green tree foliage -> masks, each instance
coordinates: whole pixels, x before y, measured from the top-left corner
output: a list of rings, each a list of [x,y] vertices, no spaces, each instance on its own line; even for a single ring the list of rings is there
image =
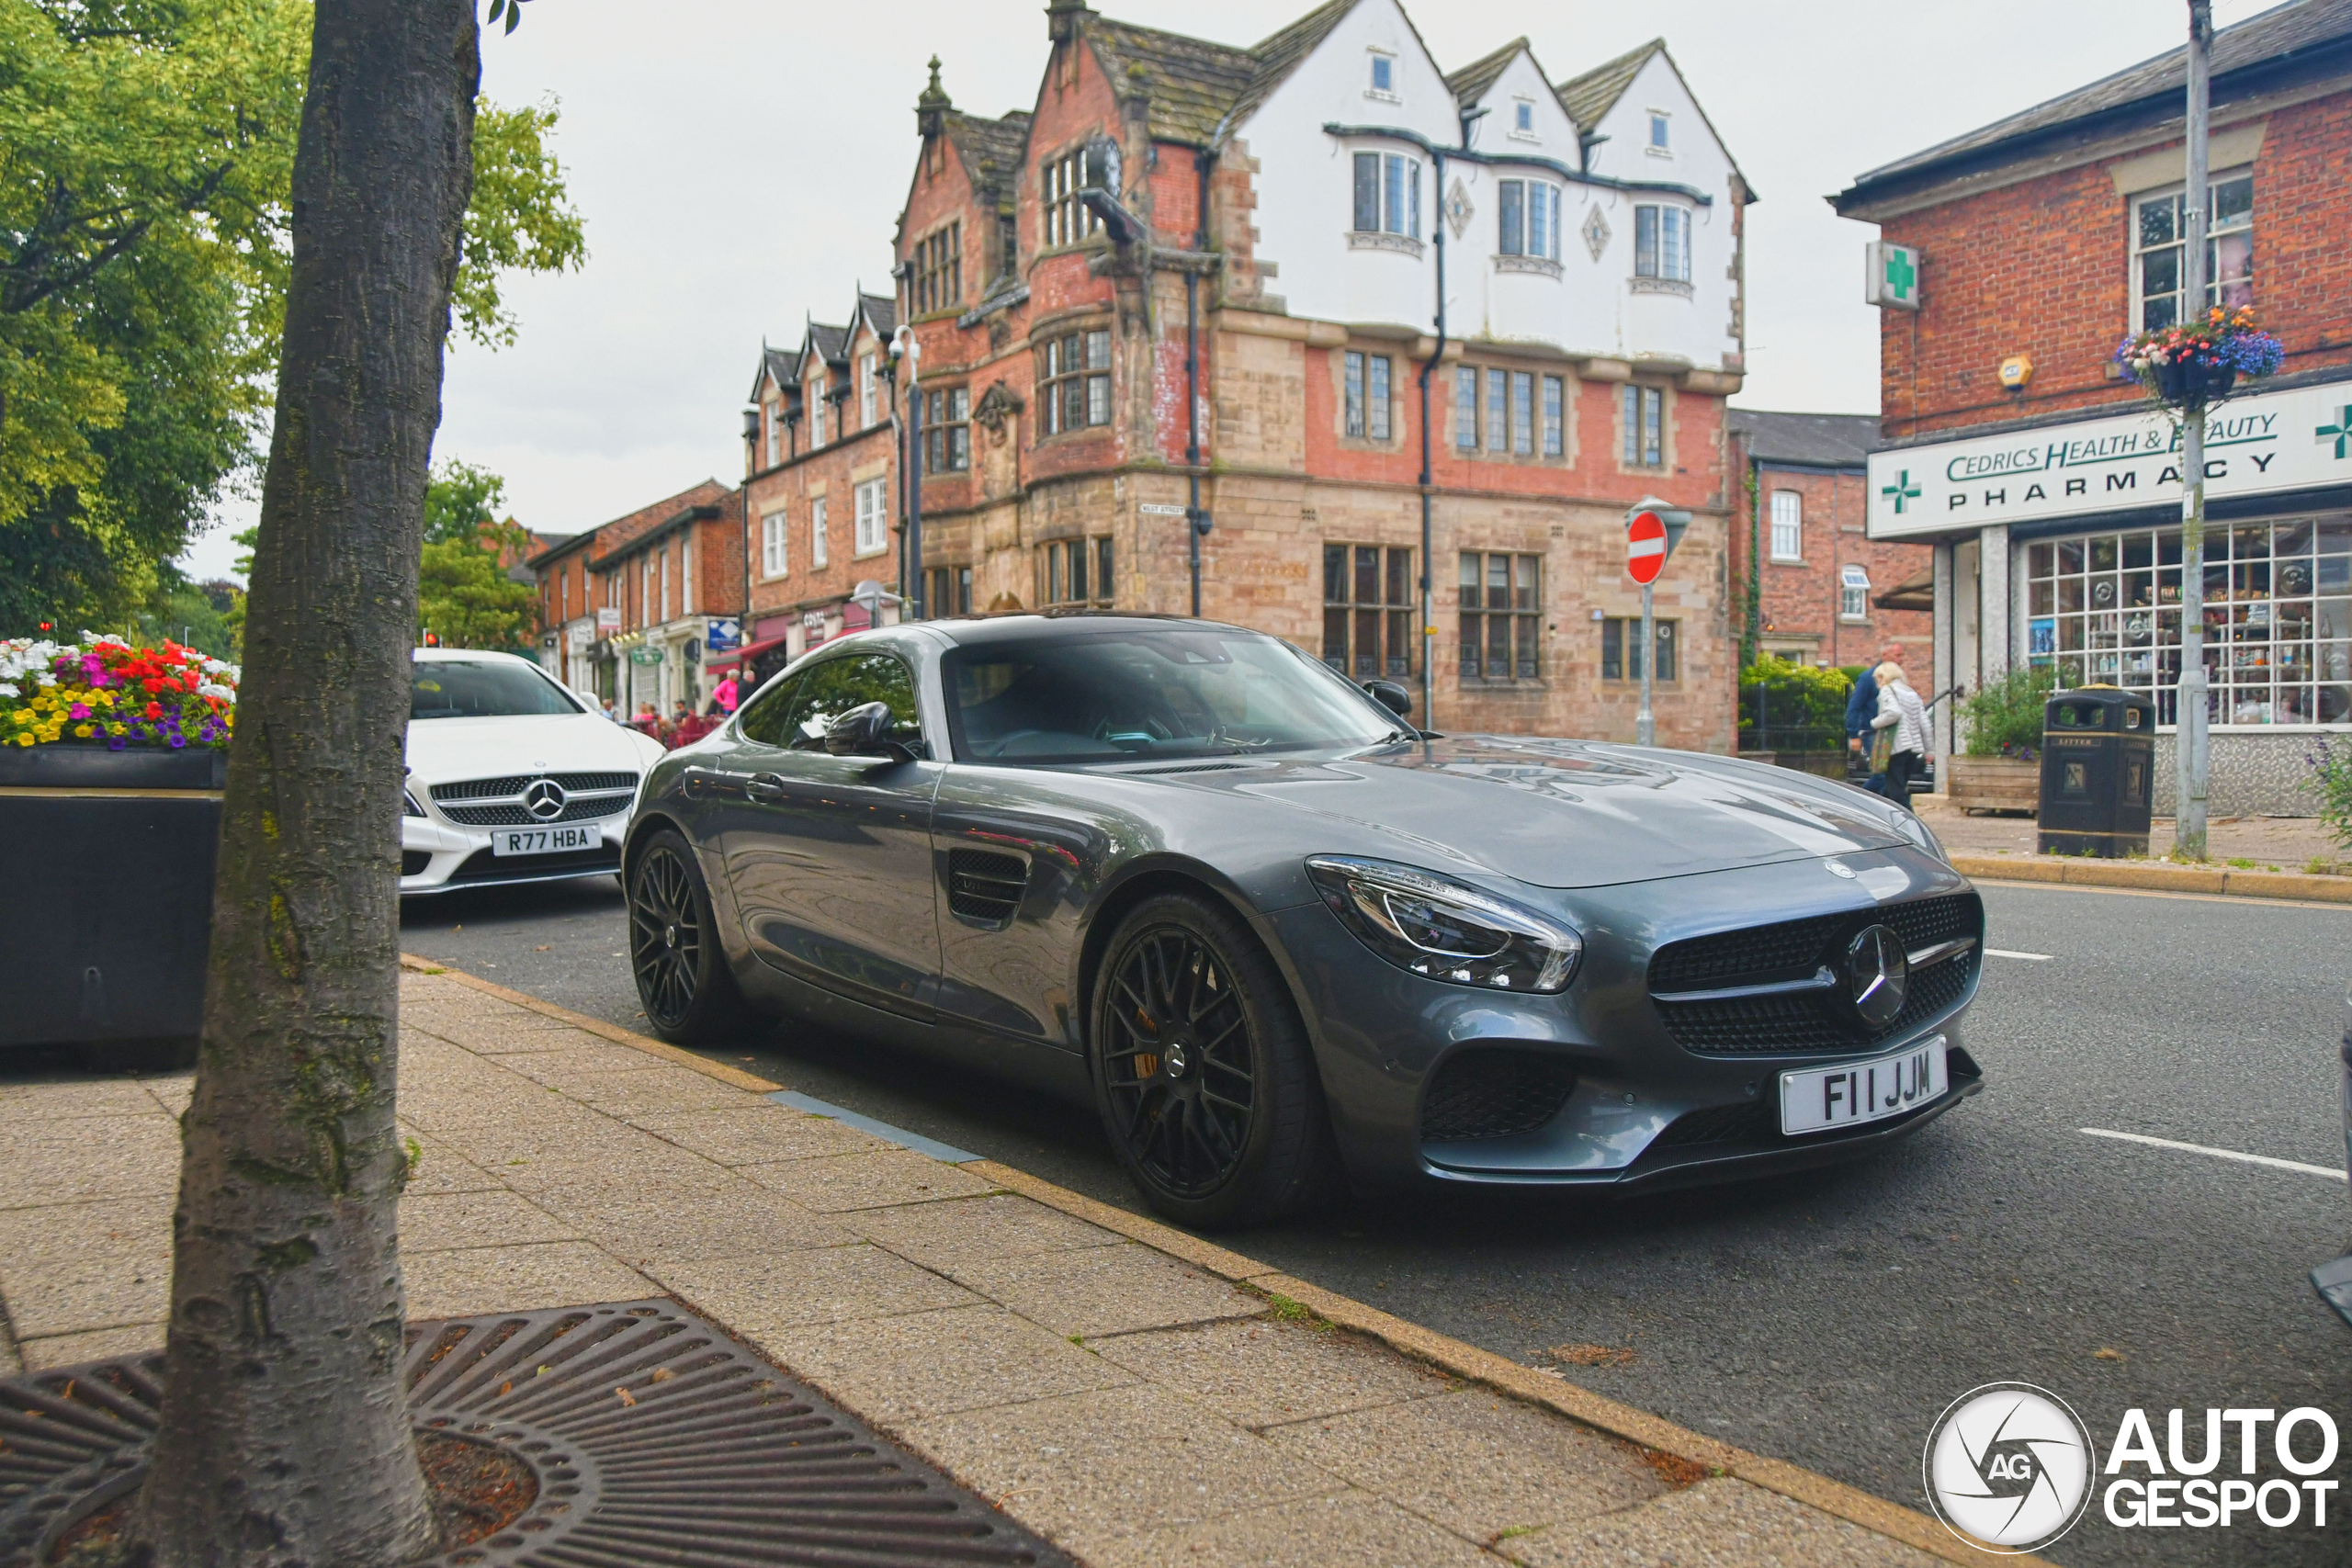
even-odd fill
[[[1997,679],[1986,682],[1962,702],[1960,712],[1964,722],[1964,751],[1969,756],[1991,757],[2015,750],[2039,751],[2042,741],[2045,703],[2058,683],[2055,666],[2043,664],[2012,668]]]
[[[119,625],[170,588],[163,574],[216,500],[253,474],[277,352],[290,249],[288,196],[311,31],[309,0],[0,0],[0,626]],[[554,103],[511,110],[478,106],[475,183],[455,299],[456,326],[485,345],[512,342],[514,323],[501,303],[497,280],[506,269],[564,270],[585,259],[582,230],[547,142],[558,117]]]
[[[419,579],[419,633],[431,632],[441,646],[527,652],[537,629],[538,595],[535,584],[512,581],[507,569],[528,558],[536,547],[528,533],[511,521],[500,522],[496,512],[504,502],[503,479],[482,468],[450,458],[438,466],[427,487],[424,506],[424,536]]]
[[[1843,745],[1844,713],[1854,681],[1844,670],[1804,665],[1768,656],[1743,669],[1740,678],[1738,711],[1742,750],[1832,750]]]
[[[506,505],[503,478],[484,468],[452,458],[438,464],[426,490],[424,538],[428,545],[457,540],[474,540],[485,527],[497,523],[499,511]]]

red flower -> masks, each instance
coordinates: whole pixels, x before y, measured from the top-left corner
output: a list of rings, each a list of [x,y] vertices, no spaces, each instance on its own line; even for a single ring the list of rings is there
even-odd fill
[[[163,715],[162,705],[158,702],[151,701],[145,705],[143,712],[144,716],[151,721],[160,719]]]

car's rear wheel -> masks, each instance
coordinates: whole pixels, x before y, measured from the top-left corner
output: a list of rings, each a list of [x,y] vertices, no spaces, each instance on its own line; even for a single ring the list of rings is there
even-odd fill
[[[648,1022],[661,1038],[680,1044],[706,1043],[741,1030],[751,1015],[725,962],[707,887],[689,845],[675,829],[664,829],[653,834],[637,852],[627,878],[632,968]]]
[[[1320,1088],[1304,1026],[1272,962],[1238,918],[1206,897],[1177,893],[1148,897],[1123,919],[1108,944],[1094,988],[1091,1037],[1097,1106],[1122,1163],[1156,1210],[1183,1224],[1206,1226],[1256,1224],[1292,1213],[1319,1193],[1331,1161]]]

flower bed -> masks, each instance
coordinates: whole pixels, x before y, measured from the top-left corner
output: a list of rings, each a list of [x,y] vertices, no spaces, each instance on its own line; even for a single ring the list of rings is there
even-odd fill
[[[238,669],[167,639],[158,648],[136,648],[108,635],[85,632],[79,646],[24,637],[0,642],[0,746],[25,746],[74,741],[100,741],[115,751],[133,746],[227,746],[232,735]]]
[[[2121,342],[2113,356],[2116,363],[2140,381],[2155,400],[2171,406],[2200,408],[2227,395],[2239,377],[2256,378],[2273,374],[2283,361],[2283,345],[2276,336],[2258,329],[2250,306],[2231,310],[2215,308],[2200,321],[2140,332]]]

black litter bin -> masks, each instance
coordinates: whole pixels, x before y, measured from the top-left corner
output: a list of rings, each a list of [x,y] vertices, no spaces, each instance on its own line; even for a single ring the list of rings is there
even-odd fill
[[[2038,821],[2040,852],[2112,858],[2146,853],[2150,836],[2155,708],[2151,699],[2109,685],[2054,693],[2046,702]]]

